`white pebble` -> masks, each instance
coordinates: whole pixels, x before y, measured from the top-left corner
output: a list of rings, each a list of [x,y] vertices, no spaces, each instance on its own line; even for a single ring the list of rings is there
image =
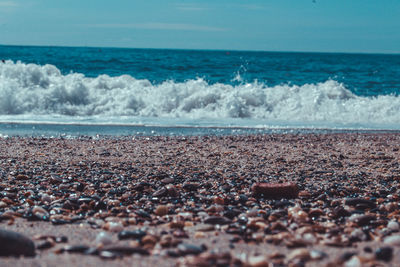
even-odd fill
[[[351,235],[351,237],[357,238],[361,241],[365,241],[367,240],[367,236],[366,235],[361,229],[357,228],[356,229],[352,231],[350,235]]]
[[[393,231],[398,231],[400,228],[399,224],[398,223],[394,221],[390,221],[387,226],[387,228],[388,228]]]
[[[96,236],[96,240],[95,240],[97,244],[101,244],[106,245],[111,244],[113,242],[112,237],[112,236],[105,232],[101,232]]]
[[[44,202],[50,203],[51,202],[51,198],[48,194],[44,193],[41,195],[41,199],[43,203]]]
[[[360,267],[362,266],[361,263],[360,259],[356,256],[353,256],[351,259],[346,262],[345,262],[344,266],[347,267]]]
[[[400,235],[392,235],[394,236],[390,236],[384,239],[384,243],[388,245],[400,246]]]
[[[123,230],[124,229],[123,225],[119,222],[110,222],[109,221],[108,226],[109,231],[115,232],[119,232]]]

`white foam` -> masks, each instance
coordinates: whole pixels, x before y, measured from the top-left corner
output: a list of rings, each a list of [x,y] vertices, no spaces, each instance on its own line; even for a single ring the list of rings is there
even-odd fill
[[[166,81],[160,84],[153,84],[147,80],[139,80],[127,75],[116,77],[101,75],[95,78],[90,78],[78,73],[63,75],[55,66],[47,65],[26,64],[18,62],[7,61],[0,65],[0,121],[27,120],[36,120],[56,122],[129,123],[133,124],[150,122],[162,124],[171,124],[180,123],[193,126],[205,124],[225,126],[229,125],[244,126],[269,126],[273,125],[307,127],[313,126],[322,127],[335,127],[358,126],[376,128],[398,128],[400,124],[400,98],[392,95],[383,95],[376,97],[361,97],[355,95],[341,84],[333,80],[317,84],[267,86],[263,83],[255,82],[233,86],[228,84],[210,84],[201,78],[180,83],[172,81]]]

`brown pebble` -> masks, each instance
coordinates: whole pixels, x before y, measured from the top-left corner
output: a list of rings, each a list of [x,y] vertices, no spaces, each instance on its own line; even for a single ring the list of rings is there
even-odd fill
[[[252,186],[252,190],[255,197],[262,197],[270,199],[292,198],[296,198],[298,195],[299,189],[297,185],[293,183],[287,182],[289,183],[258,183]]]
[[[168,207],[165,205],[160,205],[155,209],[154,213],[159,216],[163,216],[167,214],[168,214]]]

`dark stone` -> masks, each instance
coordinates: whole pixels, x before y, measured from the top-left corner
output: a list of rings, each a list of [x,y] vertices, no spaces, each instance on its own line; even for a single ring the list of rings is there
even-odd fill
[[[143,210],[136,210],[135,213],[136,214],[141,217],[151,219],[151,215],[147,212]]]
[[[390,247],[380,247],[382,248],[378,248],[375,253],[376,259],[385,261],[390,262],[393,256],[393,249]]]
[[[70,223],[71,222],[63,219],[51,219],[51,223],[54,225],[61,225]]]
[[[46,240],[42,242],[37,245],[36,248],[41,250],[44,249],[48,249],[54,246],[54,242],[48,241],[50,240]]]
[[[127,239],[136,239],[141,240],[146,234],[147,233],[141,230],[137,230],[131,231],[124,230],[124,231],[119,232],[118,237],[120,240]]]
[[[197,183],[187,183],[183,184],[182,188],[187,191],[196,191],[199,187],[200,185]]]
[[[356,217],[358,218],[354,221],[360,226],[365,226],[369,224],[370,224],[371,221],[375,219],[375,216],[371,215],[363,215],[359,217]]]
[[[346,252],[344,253],[340,256],[341,261],[343,261],[343,262],[347,261],[355,255],[357,254],[354,252]]]
[[[88,248],[84,253],[86,255],[98,255],[99,253],[98,249],[93,247],[92,248]]]
[[[35,246],[32,240],[22,234],[11,231],[0,229],[0,256],[35,256]]]
[[[84,245],[74,245],[72,246],[68,246],[64,247],[63,251],[65,252],[74,253],[86,253],[86,251],[90,249],[88,246]]]
[[[60,236],[62,237],[57,237],[53,240],[57,243],[67,243],[68,241],[68,237],[64,236]]]
[[[225,217],[219,216],[210,216],[204,220],[204,223],[209,224],[216,225],[216,224],[220,225],[224,225],[229,224],[232,222],[231,220]]]
[[[345,205],[353,206],[364,207],[374,208],[376,207],[376,203],[373,201],[361,198],[347,198],[345,201]]]
[[[168,195],[168,190],[164,187],[154,192],[152,196],[155,197],[163,197]]]
[[[335,207],[332,212],[332,217],[336,219],[338,218],[347,217],[351,215],[351,213],[345,209],[343,208],[345,207],[338,206],[340,207]]]
[[[200,246],[186,243],[182,243],[177,246],[179,253],[181,256],[190,255],[197,255],[205,251],[207,249],[203,246]]]

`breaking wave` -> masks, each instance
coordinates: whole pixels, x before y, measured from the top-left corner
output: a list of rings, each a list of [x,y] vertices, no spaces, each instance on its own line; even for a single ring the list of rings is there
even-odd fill
[[[154,84],[148,80],[135,78],[128,75],[113,77],[106,75],[91,78],[79,73],[72,73],[64,75],[53,65],[39,65],[8,61],[0,65],[0,117],[21,115],[38,116],[63,116],[71,118],[84,117],[94,117],[155,118],[195,120],[205,119],[210,121],[239,118],[243,121],[256,120],[267,124],[276,121],[309,125],[323,122],[332,125],[400,125],[400,97],[393,95],[382,95],[375,97],[364,97],[355,95],[342,84],[334,80],[328,80],[322,83],[297,85],[284,84],[271,87],[264,83],[254,82],[235,85],[217,83],[211,84],[200,78],[183,82],[165,81],[159,84]]]

